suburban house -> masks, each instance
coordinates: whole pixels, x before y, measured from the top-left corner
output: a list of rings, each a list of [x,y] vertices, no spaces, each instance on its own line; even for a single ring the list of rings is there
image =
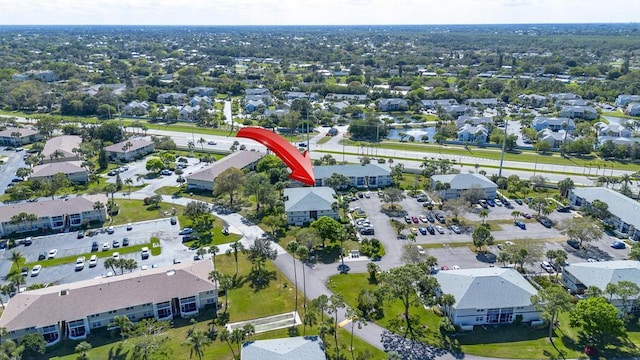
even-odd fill
[[[544,107],[546,104],[547,98],[544,96],[539,95],[535,94],[522,94],[518,96],[519,103],[529,107],[537,108]]]
[[[618,192],[608,188],[600,187],[589,187],[585,188],[576,188],[571,190],[568,197],[569,205],[575,209],[580,209],[584,207],[589,207],[594,200],[599,200],[607,204],[611,217],[605,221],[615,228],[616,232],[629,238],[635,241],[640,241],[640,217],[637,216],[640,212],[640,203]]]
[[[52,179],[55,174],[61,173],[65,175],[71,182],[75,183],[86,184],[88,181],[88,173],[87,169],[83,167],[81,161],[65,161],[67,162],[49,163],[34,166],[32,170],[32,174],[30,175],[30,179],[35,181],[40,180],[44,181]]]
[[[570,133],[575,130],[575,123],[572,119],[568,118],[562,118],[552,117],[552,118],[541,116],[537,116],[539,117],[535,117],[532,123],[532,127],[537,131],[541,131],[546,129],[550,129],[552,131],[557,131],[564,130],[566,125],[566,129]]]
[[[246,113],[252,113],[259,110],[260,108],[265,109],[267,108],[267,104],[261,99],[257,99],[255,100],[251,99],[246,101],[244,109]]]
[[[539,141],[545,142],[549,144],[552,149],[558,149],[566,142],[568,143],[573,141],[573,137],[571,136],[563,130],[557,131],[553,131],[549,129],[544,129],[538,133]]]
[[[489,133],[489,130],[485,126],[481,124],[476,126],[469,124],[464,124],[458,131],[458,141],[475,143],[480,144],[487,142]]]
[[[186,91],[190,94],[195,94],[199,96],[207,96],[207,97],[215,95],[215,92],[213,88],[209,87],[192,87],[194,88],[190,88]]]
[[[621,281],[629,281],[640,286],[640,262],[633,260],[621,260],[619,261],[587,262],[570,264],[564,267],[562,273],[562,283],[568,290],[575,294],[582,294],[589,286],[595,286],[604,292],[608,283],[617,283]],[[614,296],[610,302],[620,310],[624,309],[621,299]],[[636,311],[640,310],[637,303],[630,308],[626,311]]]
[[[455,118],[465,115],[471,109],[466,105],[450,105],[442,107],[442,108],[444,112],[454,117]]]
[[[486,199],[494,199],[496,195],[497,185],[484,176],[477,174],[448,174],[446,175],[435,175],[431,177],[431,190],[434,190],[438,192],[441,199],[446,200],[458,198],[466,190],[473,188],[479,188],[484,191]],[[439,182],[442,189],[436,190]]]
[[[188,104],[193,107],[198,106],[198,105],[203,106],[206,108],[211,108],[213,103],[213,100],[208,96],[203,96],[195,95],[189,100]]]
[[[0,319],[0,325],[8,330],[7,338],[18,339],[29,333],[41,333],[49,346],[55,344],[65,337],[74,340],[86,339],[93,329],[108,327],[113,321],[115,316],[127,316],[133,323],[149,317],[159,320],[172,320],[174,316],[189,317],[197,315],[201,309],[208,305],[215,307],[217,303],[217,284],[209,279],[209,274],[213,269],[212,261],[196,261],[192,263],[175,264],[168,267],[161,267],[110,277],[103,277],[27,291],[16,294],[7,305]]]
[[[158,95],[156,100],[158,103],[167,104],[178,104],[185,100],[187,97],[187,95],[183,93],[170,92],[168,93],[162,93]]]
[[[494,125],[493,118],[489,117],[464,116],[459,116],[456,121],[457,128],[463,127],[465,124],[469,124],[475,126],[483,124],[485,128],[490,128]]]
[[[368,187],[374,188],[390,186],[393,182],[391,175],[391,171],[386,167],[376,164],[364,164],[366,165],[350,164],[340,165],[314,166],[315,186],[325,186],[326,179],[330,177],[335,173],[341,174],[350,179],[351,183],[345,187],[367,188]]]
[[[306,223],[312,222],[323,216],[327,216],[337,220],[339,216],[337,209],[333,210],[333,204],[336,203],[336,193],[332,188],[326,187],[301,187],[297,188],[290,188],[284,189],[284,200],[285,212],[287,219],[287,223],[292,225],[301,226]]]
[[[587,104],[586,100],[580,99],[573,99],[569,100],[558,100],[555,104],[556,109],[560,109],[564,106],[586,106]]]
[[[106,211],[105,207],[99,208],[94,208],[96,201],[106,205],[107,199],[106,195],[85,195],[66,199],[44,200],[44,199],[37,202],[27,202],[0,206],[0,238],[15,233],[22,233],[40,230],[62,230],[66,228],[76,228],[82,225],[93,221],[102,222],[106,221]],[[12,223],[12,217],[23,212],[29,214],[35,214],[38,218],[33,221],[29,221],[18,223]]]
[[[190,105],[183,105],[179,110],[179,120],[184,121],[193,121],[197,119],[199,110],[200,110],[201,106],[199,105],[192,106]]]
[[[326,360],[323,342],[319,336],[294,337],[262,340],[256,340],[243,343],[240,355],[240,360],[298,360],[302,359],[307,360]]]
[[[353,94],[342,94],[330,93],[325,96],[325,100],[328,101],[349,101],[353,103],[355,103],[366,102],[368,99],[367,95]]]
[[[630,116],[640,116],[640,103],[630,103],[625,109],[624,113]]]
[[[270,96],[271,94],[268,88],[252,88],[250,89],[246,89],[245,91],[245,95],[250,96]]]
[[[624,107],[631,103],[633,103],[640,102],[640,95],[639,95],[620,94],[622,95],[618,95],[615,101],[615,105],[619,107]]]
[[[50,70],[30,70],[26,72],[21,74],[16,74],[12,75],[12,79],[19,81],[24,81],[32,79],[40,80],[44,82],[53,82],[58,80],[58,75]]]
[[[255,151],[237,151],[211,164],[206,166],[202,169],[194,172],[190,175],[186,176],[188,190],[213,191],[215,178],[221,173],[230,168],[235,168],[243,170],[247,169],[250,170],[254,168],[256,164],[265,154]]]
[[[572,93],[552,93],[548,95],[548,98],[555,102],[558,101],[564,101],[568,100],[583,99],[579,95]]]
[[[127,115],[138,116],[142,116],[146,115],[148,111],[150,106],[148,102],[144,101],[140,102],[136,101],[132,101],[125,105],[124,110],[124,114]]]
[[[567,117],[573,119],[575,118],[587,120],[591,120],[598,119],[599,115],[596,109],[591,106],[563,106],[559,112],[559,117]]]
[[[440,271],[434,275],[440,285],[439,294],[450,294],[454,296],[456,302],[443,310],[454,324],[471,331],[473,326],[480,325],[506,324],[514,322],[519,315],[524,323],[540,323],[540,316],[531,302],[531,296],[536,295],[537,291],[519,272],[512,268],[492,267],[494,268],[481,268]]]
[[[488,107],[494,107],[498,105],[498,99],[496,98],[480,98],[476,99],[466,99],[465,104],[473,106],[477,106],[480,105]]]
[[[0,145],[5,146],[13,146],[15,147],[24,145],[39,141],[43,139],[43,136],[36,130],[28,128],[22,128],[8,127],[3,130],[0,130]]]
[[[458,105],[458,103],[456,99],[433,99],[431,100],[421,100],[421,102],[422,108],[426,110],[431,109],[435,109],[439,107],[443,107],[451,105]]]
[[[621,137],[631,137],[631,131],[624,126],[620,124],[616,123],[612,123],[608,124],[603,122],[597,122],[594,126],[596,127],[598,136]]]
[[[130,139],[103,148],[106,152],[106,156],[112,161],[116,160],[126,162],[141,158],[155,151],[155,144],[151,141],[140,139]]]
[[[381,99],[378,106],[380,111],[386,111],[384,112],[393,111],[405,111],[409,109],[409,105],[407,101],[403,99],[399,98],[391,98],[389,99]]]
[[[78,149],[83,140],[80,136],[72,135],[60,135],[52,138],[46,141],[45,145],[41,153],[42,157],[41,163],[43,163],[73,161],[80,160],[79,155],[72,150]]]
[[[318,93],[314,92],[309,93],[305,92],[291,91],[289,91],[284,93],[285,99],[291,101],[297,99],[307,99],[311,101],[316,101],[320,99],[320,95]]]

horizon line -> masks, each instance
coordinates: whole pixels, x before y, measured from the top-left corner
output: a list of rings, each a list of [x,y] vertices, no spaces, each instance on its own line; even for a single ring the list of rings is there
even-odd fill
[[[0,27],[18,27],[41,26],[152,26],[156,27],[160,26],[175,27],[311,27],[318,26],[327,27],[350,26],[358,27],[363,26],[485,26],[508,25],[625,25],[640,24],[638,21],[631,21],[629,22],[538,22],[506,23],[453,23],[431,24],[402,23],[390,24],[321,24],[119,24],[115,23],[111,24],[102,23],[98,24],[83,24],[79,23],[57,24],[0,24]]]

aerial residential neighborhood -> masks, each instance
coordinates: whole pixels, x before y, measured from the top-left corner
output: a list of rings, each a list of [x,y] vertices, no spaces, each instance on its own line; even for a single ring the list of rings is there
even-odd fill
[[[640,357],[638,323],[640,291],[640,149],[638,24],[624,24],[326,27],[113,27],[109,26],[5,27],[0,42],[0,230],[0,356],[15,359],[190,359],[306,359],[603,358]],[[244,127],[264,129],[287,144],[244,138],[238,131]],[[294,172],[310,161],[309,185],[297,180]]]

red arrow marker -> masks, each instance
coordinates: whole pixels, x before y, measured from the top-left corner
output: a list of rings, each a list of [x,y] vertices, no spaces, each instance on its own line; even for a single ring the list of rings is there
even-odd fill
[[[299,181],[308,185],[315,185],[315,180],[311,160],[306,150],[303,155],[284,138],[275,133],[262,128],[248,127],[244,127],[237,133],[236,137],[248,138],[260,142],[276,154],[291,170],[290,178]]]

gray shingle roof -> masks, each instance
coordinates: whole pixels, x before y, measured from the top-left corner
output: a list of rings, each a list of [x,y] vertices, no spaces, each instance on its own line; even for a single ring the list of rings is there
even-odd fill
[[[298,360],[302,359],[307,360],[325,360],[324,347],[321,339],[317,336],[307,336],[303,337],[283,338],[278,339],[262,340],[247,342],[243,344],[241,352],[241,360]]]
[[[348,177],[373,176],[386,176],[390,174],[390,170],[386,167],[376,164],[368,164],[364,165],[352,164],[348,164],[344,165],[315,166],[314,169],[315,179],[324,179],[330,177],[333,173],[338,173]]]
[[[266,154],[255,151],[237,151],[210,165],[199,171],[194,172],[186,177],[188,181],[192,179],[197,180],[207,180],[213,182],[218,175],[229,168],[234,167],[238,169],[242,169],[252,164],[262,158]]]
[[[537,294],[536,289],[513,268],[482,268],[440,271],[435,276],[439,283],[442,293],[454,295],[456,301],[453,307],[457,309],[484,309],[527,306],[531,305],[530,296]]]
[[[449,183],[451,189],[459,189],[463,190],[468,189],[475,186],[478,186],[483,189],[488,188],[493,188],[497,187],[497,185],[484,176],[476,174],[451,174],[447,175],[435,175],[431,177],[434,182],[440,181],[442,183]]]
[[[590,203],[597,199],[608,204],[608,209],[611,213],[627,223],[633,225],[637,228],[640,228],[640,217],[637,215],[640,214],[640,203],[630,198],[611,189],[600,187],[590,187],[586,188],[578,188],[571,190],[574,194]]]
[[[335,201],[335,192],[332,188],[326,187],[303,187],[301,188],[290,188],[284,189],[285,205],[285,211],[287,212],[298,211],[331,210],[331,206]]]
[[[615,261],[574,263],[564,268],[564,272],[571,274],[581,283],[587,287],[594,286],[604,290],[607,284],[612,283],[616,283],[620,281],[630,281],[640,286],[640,261],[622,260],[620,261]]]
[[[119,153],[124,153],[123,148],[127,143],[131,143],[132,147],[126,150],[128,152],[132,152],[150,145],[154,143],[148,140],[140,139],[130,139],[105,147],[104,150],[107,151]]]

